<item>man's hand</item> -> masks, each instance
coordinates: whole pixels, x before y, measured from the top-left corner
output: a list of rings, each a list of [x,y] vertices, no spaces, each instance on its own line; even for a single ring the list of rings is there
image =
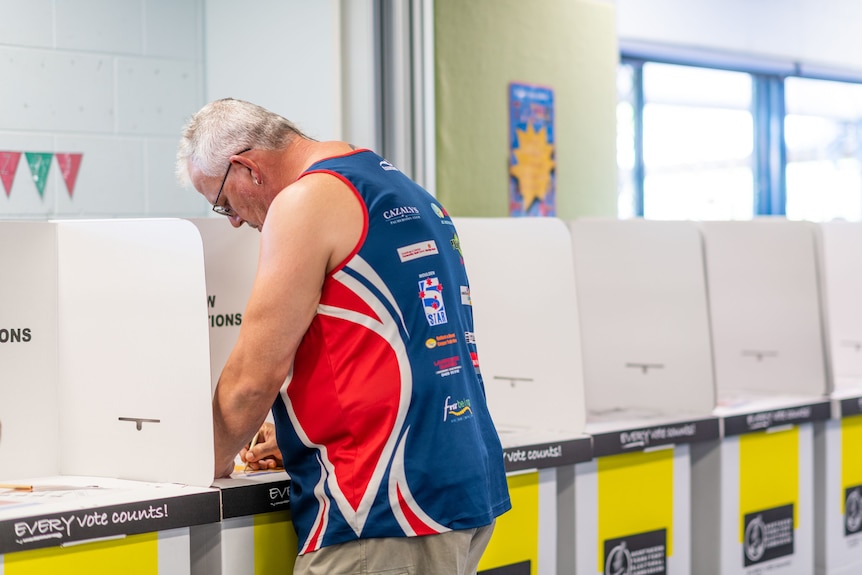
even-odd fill
[[[249,469],[257,471],[258,470],[271,469],[282,467],[282,457],[276,441],[275,429],[272,423],[265,422],[261,427],[258,433],[257,442],[250,448],[243,448],[240,453],[241,459],[247,463]]]

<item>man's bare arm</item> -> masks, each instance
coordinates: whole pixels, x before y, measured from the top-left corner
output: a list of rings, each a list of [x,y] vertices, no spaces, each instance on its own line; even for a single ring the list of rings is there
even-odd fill
[[[329,175],[308,175],[280,193],[270,206],[262,233],[260,259],[252,293],[245,311],[239,337],[220,377],[213,400],[215,444],[215,473],[217,477],[232,473],[234,458],[259,428],[288,374],[297,348],[316,312],[325,275],[351,252],[362,232],[363,218],[359,202],[345,184]]]

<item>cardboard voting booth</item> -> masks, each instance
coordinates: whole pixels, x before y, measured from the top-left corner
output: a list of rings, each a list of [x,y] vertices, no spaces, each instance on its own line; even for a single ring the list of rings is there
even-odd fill
[[[238,338],[244,311],[252,290],[258,264],[260,232],[247,226],[234,228],[226,217],[220,217],[198,218],[188,220],[199,230],[203,244],[207,304],[208,314],[210,369],[213,390],[231,351]]]
[[[297,552],[297,542],[289,511],[289,480],[284,471],[244,472],[244,466],[238,465],[232,477],[218,480],[213,484],[221,491],[222,507],[222,521],[218,524],[197,526],[192,529],[192,573],[204,575],[240,575],[267,572],[291,572]],[[258,262],[260,235],[258,231],[246,226],[234,229],[226,217],[190,219],[197,228],[203,241],[208,317],[211,386],[214,391],[220,374],[239,335],[244,310],[253,286]]]
[[[722,441],[692,446],[693,562],[696,573],[724,575],[766,573],[803,575],[814,572],[814,423],[830,417],[815,240],[812,224],[777,219],[736,222],[705,222],[700,225],[704,235],[718,399],[715,411],[723,423]]]
[[[858,222],[830,222],[817,225],[823,309],[828,371],[831,375],[832,418],[815,427],[815,572],[819,575],[835,575],[862,572],[862,465],[859,453],[862,448],[862,306],[859,295],[862,291],[862,225]]]
[[[494,534],[479,567],[480,573],[557,574],[557,532],[560,519],[557,515],[557,470],[590,459],[590,439],[583,434],[585,419],[577,305],[572,295],[575,291],[569,235],[564,223],[554,218],[452,218],[457,232],[453,232],[452,247],[461,251],[468,273],[470,287],[461,287],[461,299],[472,304],[479,363],[491,412],[504,447],[513,509],[498,519]]]
[[[574,493],[567,506],[574,506],[576,519],[575,539],[567,559],[577,573],[701,573],[691,569],[690,444],[719,438],[718,420],[712,415],[715,397],[702,243],[698,228],[690,222],[584,219],[569,223],[574,260],[583,354],[587,415],[586,430],[593,438],[594,460],[575,466]]]
[[[0,319],[0,362],[3,366],[3,383],[0,387],[0,543],[0,574],[71,572],[112,573],[118,570],[144,574],[189,572],[189,526],[219,521],[219,492],[209,488],[212,478],[212,434],[203,259],[200,236],[190,223],[178,220],[114,220],[98,221],[0,222]]]

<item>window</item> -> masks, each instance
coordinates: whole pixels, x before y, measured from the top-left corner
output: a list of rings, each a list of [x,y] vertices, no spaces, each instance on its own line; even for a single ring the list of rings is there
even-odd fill
[[[749,74],[685,66],[650,63],[643,65],[644,106],[643,111],[644,196],[644,217],[658,219],[735,219],[750,218],[753,213],[753,125],[751,112],[752,84]]]
[[[617,153],[619,171],[618,215],[621,219],[636,216],[657,219],[747,219],[757,215],[785,215],[789,218],[822,221],[838,218],[862,220],[862,84],[787,75],[795,68],[767,69],[762,66],[738,70],[654,61],[624,56],[618,70]]]
[[[862,85],[804,78],[789,77],[785,81],[785,100],[786,110],[785,125],[787,209],[787,218],[826,221],[837,218],[859,220],[862,215],[862,175],[860,136],[862,124]]]

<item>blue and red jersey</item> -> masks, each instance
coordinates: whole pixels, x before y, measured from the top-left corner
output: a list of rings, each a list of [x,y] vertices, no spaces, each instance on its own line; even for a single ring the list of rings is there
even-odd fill
[[[304,173],[329,173],[350,186],[365,209],[364,233],[351,256],[325,278],[317,313],[298,348],[292,370],[273,406],[279,446],[291,481],[291,513],[298,534],[300,554],[357,538],[415,536],[483,526],[510,508],[501,444],[488,411],[475,342],[469,284],[455,227],[444,209],[429,193],[382,158],[365,149],[317,162]]]

